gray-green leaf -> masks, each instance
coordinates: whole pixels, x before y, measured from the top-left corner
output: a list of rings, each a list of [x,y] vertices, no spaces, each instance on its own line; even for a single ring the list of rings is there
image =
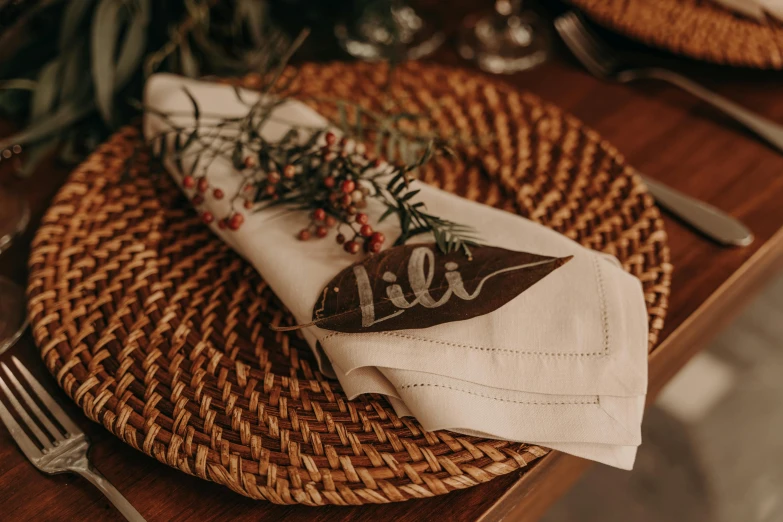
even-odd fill
[[[90,102],[79,104],[70,103],[61,106],[52,114],[41,120],[30,125],[22,131],[1,141],[0,142],[0,150],[7,148],[14,144],[26,144],[35,142],[47,137],[71,125],[91,112],[94,108],[94,104]]]
[[[129,24],[119,56],[117,60],[116,77],[113,88],[113,92],[117,91],[125,85],[132,77],[137,70],[144,56],[147,45],[147,33],[150,20],[150,0],[139,0],[139,8],[135,11]]]
[[[59,38],[59,46],[61,51],[65,50],[76,36],[83,20],[87,13],[94,3],[94,0],[76,0],[68,3],[64,11],[62,21]]]
[[[31,104],[31,120],[36,121],[51,111],[55,104],[59,83],[58,79],[60,66],[59,60],[55,59],[45,65],[41,70],[38,77],[37,86]]]
[[[92,74],[95,87],[96,103],[100,113],[106,123],[111,125],[114,88],[115,84],[115,71],[114,64],[117,42],[120,31],[120,10],[124,4],[118,0],[100,0],[92,24],[92,38],[91,42],[92,56]]]

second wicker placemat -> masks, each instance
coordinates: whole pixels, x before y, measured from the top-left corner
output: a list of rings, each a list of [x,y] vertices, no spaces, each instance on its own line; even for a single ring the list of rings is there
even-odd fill
[[[597,22],[623,34],[648,44],[696,59],[727,65],[765,69],[783,69],[783,23],[772,19],[762,22],[737,14],[719,5],[712,0],[566,0],[581,9]]]
[[[320,375],[307,345],[297,335],[273,332],[266,326],[282,321],[286,313],[259,275],[202,224],[169,177],[142,152],[139,129],[130,126],[117,133],[72,174],[44,218],[32,246],[28,294],[30,323],[44,362],[62,388],[94,420],[133,447],[187,473],[223,484],[244,495],[277,503],[360,504],[423,498],[475,485],[525,467],[548,451],[536,446],[423,430],[413,418],[398,418],[384,397],[367,395],[348,402],[338,383]],[[559,231],[589,247],[616,255],[627,270],[643,281],[650,319],[650,347],[654,346],[665,315],[670,279],[669,253],[659,213],[639,179],[610,145],[575,119],[539,99],[473,73],[410,63],[399,70],[393,91],[408,111],[420,112],[427,106],[443,134],[457,129],[474,136],[495,136],[490,145],[460,150],[456,159],[441,159],[424,168],[423,179],[465,197],[520,213]],[[378,65],[302,66],[294,87],[303,96],[348,97],[370,108],[380,105],[387,72]],[[327,116],[335,107],[310,101]]]

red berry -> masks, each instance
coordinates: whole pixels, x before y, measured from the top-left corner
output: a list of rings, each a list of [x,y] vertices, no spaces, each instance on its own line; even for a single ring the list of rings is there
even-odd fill
[[[342,197],[341,201],[343,205],[344,206],[348,206],[352,203],[352,199],[350,195],[348,194],[347,194]]]
[[[293,178],[295,176],[296,170],[294,166],[289,164],[284,167],[283,173],[284,177],[288,178],[289,179]]]
[[[252,209],[254,205],[253,201],[249,200],[246,200],[244,203],[244,207],[247,209]]]
[[[347,242],[344,245],[344,250],[349,253],[351,254],[355,254],[359,252],[360,246],[358,242],[352,240]]]
[[[318,226],[316,229],[316,236],[320,238],[322,238],[326,237],[328,233],[328,229],[326,227],[322,226]]]
[[[336,241],[338,244],[342,244],[344,243],[346,239],[344,235],[342,234],[338,234],[336,237]]]
[[[302,229],[298,234],[298,239],[302,241],[306,241],[310,239],[311,235],[309,230],[307,229]]]
[[[336,182],[335,178],[331,176],[327,176],[323,181],[325,187],[330,189],[334,187],[336,183]]]
[[[267,178],[268,182],[274,184],[275,184],[279,182],[281,178],[280,173],[276,171],[273,171],[268,173]]]
[[[201,215],[203,223],[210,224],[214,219],[214,217],[212,213],[208,211],[206,211]]]
[[[325,136],[325,140],[327,145],[330,146],[334,145],[336,138],[335,134],[331,132],[327,132]]]
[[[385,241],[385,235],[381,232],[374,232],[371,237],[370,240],[371,242],[383,244]]]
[[[224,229],[227,228],[227,221],[226,219],[222,219],[218,221],[218,226],[220,229]]]
[[[194,177],[190,175],[186,175],[183,179],[183,185],[184,187],[189,189],[194,187],[195,185],[195,181]]]
[[[272,185],[268,185],[265,190],[266,194],[269,195],[274,195],[276,192],[276,188]]]
[[[251,168],[255,167],[257,163],[256,162],[255,158],[251,156],[248,156],[244,158],[244,167],[248,169]]]
[[[201,195],[197,194],[195,195],[194,195],[192,199],[192,203],[197,206],[202,204],[204,202],[204,198]]]
[[[382,244],[381,242],[371,241],[369,244],[369,251],[373,253],[379,253],[382,248]]]
[[[352,180],[344,180],[342,183],[341,188],[343,192],[343,193],[348,194],[352,193],[355,189],[355,182]]]
[[[200,177],[198,180],[198,190],[203,193],[206,192],[209,186],[207,179],[204,177]]]
[[[356,222],[361,225],[365,225],[367,224],[369,219],[367,215],[363,213],[358,213],[355,218]]]
[[[371,226],[367,224],[366,224],[362,226],[360,230],[360,234],[365,237],[369,237],[373,235],[373,230]]]
[[[230,229],[235,231],[239,229],[244,222],[244,216],[238,213],[234,213],[230,218],[228,222],[228,225]]]
[[[324,209],[319,208],[314,211],[312,215],[313,219],[317,221],[324,221],[326,217],[326,214]]]
[[[219,200],[223,198],[224,196],[224,192],[220,189],[215,189],[213,192],[213,196],[217,199]]]
[[[336,219],[332,216],[331,215],[327,215],[325,220],[325,224],[329,227],[334,227],[336,223]]]
[[[255,186],[251,184],[249,184],[245,186],[243,190],[248,193],[252,192],[255,188]]]

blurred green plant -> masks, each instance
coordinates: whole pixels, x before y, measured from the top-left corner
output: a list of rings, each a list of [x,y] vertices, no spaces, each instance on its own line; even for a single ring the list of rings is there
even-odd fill
[[[0,150],[15,144],[26,145],[27,158],[21,174],[30,175],[40,159],[57,148],[65,161],[75,161],[103,140],[111,130],[128,121],[138,112],[128,101],[140,98],[145,78],[156,71],[166,71],[193,77],[209,74],[236,75],[254,71],[265,74],[290,47],[289,37],[272,22],[265,0],[29,0],[0,35],[0,111],[20,122],[21,132],[0,141]]]

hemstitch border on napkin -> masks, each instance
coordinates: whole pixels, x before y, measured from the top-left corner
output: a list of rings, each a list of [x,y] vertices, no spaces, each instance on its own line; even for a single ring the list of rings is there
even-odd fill
[[[377,334],[396,337],[410,340],[427,342],[433,344],[491,352],[497,352],[502,354],[559,357],[604,357],[609,355],[610,332],[608,322],[608,314],[603,275],[599,264],[597,255],[591,254],[593,266],[595,271],[600,305],[600,320],[602,324],[603,342],[603,350],[596,352],[574,352],[568,353],[558,352],[524,351],[505,348],[493,348],[426,338],[420,336],[389,331],[373,332]],[[330,332],[321,339],[322,343],[333,337],[340,335],[347,336],[364,335],[360,333]]]
[[[599,398],[597,395],[592,401],[552,401],[548,402],[532,401],[521,401],[492,396],[478,393],[450,386],[433,383],[411,383],[400,386],[398,389],[402,390],[411,388],[422,387],[437,387],[451,390],[497,401],[521,404],[542,406],[545,405],[600,405]]]

